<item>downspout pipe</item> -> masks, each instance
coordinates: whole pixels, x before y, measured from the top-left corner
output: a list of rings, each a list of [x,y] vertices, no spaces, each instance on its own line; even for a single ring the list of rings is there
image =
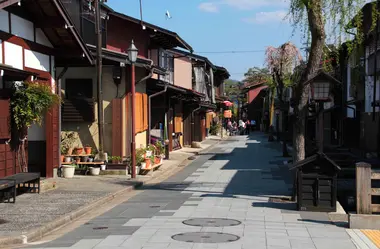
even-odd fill
[[[166,93],[167,91],[167,84],[165,84],[165,86],[163,90],[153,94],[149,96],[148,103],[148,144],[152,143],[151,142],[151,99],[162,94]]]
[[[60,159],[61,155],[61,136],[62,124],[61,105],[60,105],[58,109],[58,147],[58,158]],[[60,98],[62,97],[61,95],[61,91],[62,87],[61,80],[65,73],[67,72],[68,68],[66,65],[56,79],[57,85],[57,93]],[[59,167],[60,169],[62,165],[61,160],[59,160],[58,168]]]
[[[198,108],[194,109],[191,114],[191,130],[192,128],[191,134],[192,138],[192,142],[194,142],[195,137],[194,130],[195,132],[194,125],[195,125],[194,120],[194,113],[199,110],[201,109],[201,105],[199,105]]]

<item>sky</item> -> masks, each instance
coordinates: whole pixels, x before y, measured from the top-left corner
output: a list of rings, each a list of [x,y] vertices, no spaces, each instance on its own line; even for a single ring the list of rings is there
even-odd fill
[[[264,67],[265,49],[269,46],[278,46],[288,41],[292,42],[302,48],[301,34],[294,32],[292,27],[285,18],[288,12],[289,3],[284,0],[142,0],[143,12],[143,20],[175,32],[193,47],[194,53],[208,57],[213,64],[227,68],[231,75],[231,79],[242,80],[248,69],[255,66]],[[108,0],[107,4],[115,10],[140,19],[139,0]],[[167,19],[165,15],[168,10],[172,19]]]

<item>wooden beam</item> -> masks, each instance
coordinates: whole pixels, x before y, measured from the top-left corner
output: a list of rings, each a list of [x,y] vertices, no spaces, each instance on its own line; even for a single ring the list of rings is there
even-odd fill
[[[371,175],[371,179],[374,180],[380,180],[380,170],[372,170]]]
[[[363,162],[358,162],[360,163],[356,163],[356,196],[357,214],[371,214],[372,212],[372,208],[371,204],[372,200],[371,189],[371,165],[367,163]]]
[[[379,213],[380,211],[380,204],[371,204],[371,209],[372,213]]]
[[[3,9],[19,2],[21,0],[3,0],[5,1],[0,1],[0,9]]]
[[[58,18],[56,18],[48,17],[48,21],[44,20],[35,20],[34,22],[35,28],[59,28],[59,27],[63,28],[65,27],[65,23],[62,19]]]

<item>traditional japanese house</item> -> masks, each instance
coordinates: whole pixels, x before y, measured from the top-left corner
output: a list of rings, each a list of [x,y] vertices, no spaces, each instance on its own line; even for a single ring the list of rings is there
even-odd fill
[[[10,148],[8,142],[11,137],[8,127],[10,117],[9,110],[10,86],[26,80],[42,82],[51,87],[54,93],[59,93],[61,80],[64,71],[56,71],[56,67],[65,67],[68,61],[76,61],[88,65],[92,65],[93,59],[61,2],[56,0],[15,1],[6,0],[0,2],[0,86],[1,90],[0,111],[0,177],[14,174],[20,171],[16,155]],[[42,176],[53,177],[54,171],[59,165],[60,124],[59,115],[59,106],[51,109],[46,115],[42,126],[32,125],[28,130],[28,139],[27,152],[29,171],[34,172],[40,172]]]

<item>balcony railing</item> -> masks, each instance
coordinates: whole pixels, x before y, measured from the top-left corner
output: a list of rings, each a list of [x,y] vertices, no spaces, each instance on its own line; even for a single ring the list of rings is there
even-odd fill
[[[160,80],[170,84],[174,84],[174,72],[172,71],[167,71],[167,74],[163,75],[160,76]]]

